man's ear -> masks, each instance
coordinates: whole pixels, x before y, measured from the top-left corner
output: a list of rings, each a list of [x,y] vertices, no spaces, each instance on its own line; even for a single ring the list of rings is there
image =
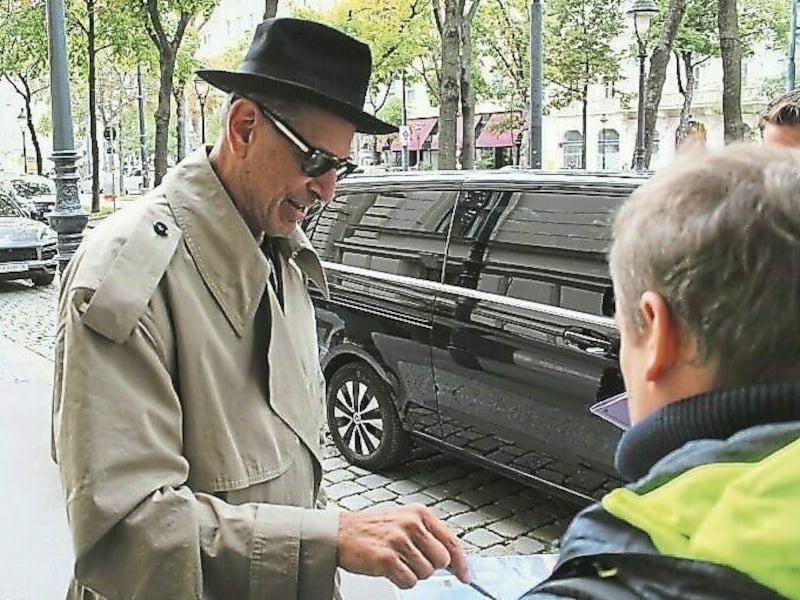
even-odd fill
[[[660,380],[676,364],[679,359],[681,344],[681,331],[680,324],[674,316],[664,298],[658,293],[651,291],[645,291],[638,302],[644,323],[645,349],[645,377],[647,381],[654,382]]]
[[[242,156],[246,155],[255,125],[256,119],[255,114],[255,110],[252,103],[243,101],[240,99],[233,103],[229,111],[228,122],[228,132],[229,142],[234,153]]]

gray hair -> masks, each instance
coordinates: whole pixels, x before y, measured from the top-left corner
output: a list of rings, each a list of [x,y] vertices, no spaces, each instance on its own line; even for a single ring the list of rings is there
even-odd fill
[[[609,261],[621,324],[637,335],[644,326],[637,306],[642,293],[650,289],[660,294],[683,327],[696,337],[700,363],[717,365],[717,386],[729,386],[800,379],[800,152],[784,148],[737,144],[716,152],[692,151],[635,191],[617,213]]]
[[[268,108],[276,115],[290,125],[295,126],[302,118],[308,109],[309,105],[285,95],[266,92],[245,95],[234,93],[230,93],[225,104],[223,114],[223,122],[225,122],[231,107],[234,101],[240,98],[247,98]]]

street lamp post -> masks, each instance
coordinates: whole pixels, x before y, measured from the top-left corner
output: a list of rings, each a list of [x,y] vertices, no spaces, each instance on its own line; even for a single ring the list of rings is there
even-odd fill
[[[639,72],[639,89],[636,144],[634,155],[634,170],[642,172],[645,168],[645,122],[646,71],[645,62],[647,57],[646,40],[652,20],[658,13],[658,6],[654,0],[635,0],[627,14],[632,18],[638,46]]]
[[[65,15],[64,0],[46,0],[50,78],[53,152],[52,157],[55,167],[56,202],[54,211],[49,215],[49,222],[58,235],[58,244],[59,268],[62,273],[81,241],[83,231],[88,221],[88,216],[81,207],[78,194],[78,177],[76,165],[78,157],[74,144],[67,59]]]
[[[534,169],[542,169],[542,139],[544,98],[543,85],[543,13],[542,0],[532,0],[530,7],[530,50],[529,54],[530,82],[529,138],[528,157],[528,167]]]
[[[606,126],[608,119],[606,114],[602,114],[600,121],[601,125],[600,136],[599,136],[601,151],[602,170],[606,170],[606,166],[607,140],[607,131]]]
[[[26,139],[26,135],[25,131],[27,126],[27,119],[25,109],[23,108],[17,118],[19,123],[20,129],[22,136],[22,146],[23,168],[25,174],[28,175],[27,154]]]
[[[194,86],[200,107],[201,125],[201,143],[204,147],[206,140],[205,131],[205,105],[206,99],[210,90],[210,85],[204,80],[199,77],[195,77],[194,82]]]

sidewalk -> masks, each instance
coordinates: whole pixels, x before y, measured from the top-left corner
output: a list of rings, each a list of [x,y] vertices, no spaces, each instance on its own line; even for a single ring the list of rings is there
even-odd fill
[[[4,492],[0,497],[0,529],[3,533],[3,542],[0,546],[0,562],[4,567],[4,575],[0,580],[0,599],[36,600],[64,597],[72,566],[72,550],[57,468],[50,458],[50,437],[49,433],[52,367],[51,362],[0,335],[0,460],[0,472],[4,473]]]

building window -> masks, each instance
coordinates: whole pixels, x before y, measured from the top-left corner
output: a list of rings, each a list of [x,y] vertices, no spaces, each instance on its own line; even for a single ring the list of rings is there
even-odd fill
[[[651,148],[651,156],[655,156],[659,153],[660,145],[660,136],[658,131],[653,131],[652,141]]]
[[[701,75],[702,71],[701,66],[698,65],[693,68],[694,79],[694,83],[695,89],[699,88],[701,84]]]
[[[582,154],[583,136],[578,130],[569,130],[564,135],[562,143],[563,167],[569,169],[582,169],[584,166],[582,162]]]
[[[598,160],[600,168],[604,170],[608,169],[616,171],[619,167],[619,158],[620,140],[619,133],[614,129],[609,129],[605,128],[600,130],[598,140]]]

